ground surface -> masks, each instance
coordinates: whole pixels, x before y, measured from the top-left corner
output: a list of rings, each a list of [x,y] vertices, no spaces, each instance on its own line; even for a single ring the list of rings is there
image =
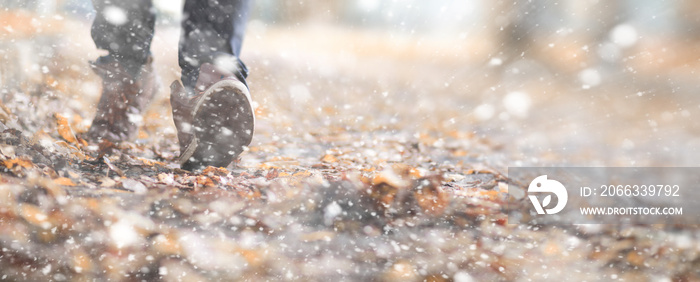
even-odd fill
[[[0,148],[0,278],[21,281],[153,280],[159,278],[169,281],[232,280],[398,280],[402,281],[543,280],[700,280],[700,234],[694,226],[519,226],[507,224],[506,191],[522,184],[506,177],[508,165],[692,165],[696,153],[692,150],[699,141],[696,126],[689,122],[699,109],[690,96],[684,76],[650,88],[622,74],[593,89],[582,88],[575,75],[559,74],[555,62],[543,63],[534,59],[488,63],[489,44],[457,45],[435,39],[418,41],[384,34],[324,27],[274,28],[252,22],[243,57],[251,69],[250,85],[256,104],[257,121],[254,142],[236,165],[193,173],[176,168],[178,149],[165,87],[144,117],[139,139],[132,143],[100,146],[83,141],[99,96],[99,79],[88,70],[86,61],[99,55],[90,42],[86,23],[61,21],[64,28],[42,36],[5,35],[4,53]],[[165,86],[177,77],[175,46],[178,30],[165,27],[160,30],[152,49]]]

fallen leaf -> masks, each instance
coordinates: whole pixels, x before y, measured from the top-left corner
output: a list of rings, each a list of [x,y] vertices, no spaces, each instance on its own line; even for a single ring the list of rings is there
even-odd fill
[[[161,173],[157,175],[159,182],[169,185],[174,185],[175,183],[174,176],[171,174],[163,173]]]
[[[136,180],[135,180],[127,178],[121,181],[122,187],[122,188],[133,192],[137,194],[145,194],[148,190],[146,186],[142,183]]]
[[[279,170],[275,169],[270,169],[266,175],[266,179],[269,180],[279,177]]]
[[[70,178],[62,177],[61,177],[56,179],[55,178],[54,182],[60,185],[67,186],[76,186],[76,185]]]
[[[108,177],[105,177],[100,180],[100,183],[101,181],[100,187],[113,187],[118,183],[112,179]]]
[[[562,251],[558,242],[548,242],[544,247],[544,254],[551,256],[556,255],[560,255]]]
[[[386,185],[402,188],[407,188],[410,184],[410,180],[406,179],[397,173],[392,169],[388,169],[376,174],[372,181],[372,185],[388,184]]]
[[[627,261],[633,265],[640,267],[641,267],[644,265],[645,259],[644,257],[640,255],[638,251],[634,250],[631,250],[627,255]]]
[[[263,257],[260,251],[247,249],[239,248],[237,250],[241,256],[242,255],[245,258],[247,262],[253,266],[257,266],[263,261]]]
[[[209,177],[203,176],[197,176],[196,179],[196,184],[199,185],[206,187],[211,187],[216,186],[216,185],[213,180]]]
[[[226,168],[209,166],[203,170],[201,174],[208,175],[215,175],[224,176],[228,175],[229,171]]]
[[[181,245],[178,241],[177,235],[171,232],[169,232],[164,234],[160,234],[156,236],[152,239],[152,246],[159,254],[172,255],[180,255],[182,251]]]
[[[259,118],[266,117],[268,115],[266,107],[262,106],[258,106],[255,110],[255,116]]]
[[[46,133],[43,129],[41,129],[34,133],[31,138],[29,144],[33,146],[34,145],[39,144],[40,141],[44,139],[53,141],[53,138]]]
[[[12,113],[9,108],[0,101],[0,122],[7,125],[12,123],[17,119]]]
[[[3,161],[4,166],[11,169],[15,167],[16,166],[24,168],[32,168],[34,164],[29,160],[21,157],[20,158],[16,158]]]
[[[112,164],[112,162],[105,156],[102,157],[102,158],[104,162],[108,167],[111,170],[117,173],[119,176],[124,177],[125,175],[122,170]]]
[[[309,171],[300,171],[295,173],[291,176],[294,177],[309,177],[313,174]]]
[[[89,255],[83,251],[79,249],[78,249],[73,252],[73,261],[72,259],[73,266],[73,270],[78,273],[87,272],[92,272],[93,270],[93,263]]]
[[[468,155],[468,151],[462,150],[455,150],[457,151],[453,151],[452,153],[454,157],[464,157]]]
[[[432,177],[434,178],[429,178],[418,180],[418,185],[414,194],[418,204],[426,213],[436,215],[442,214],[448,205],[449,198],[440,185],[441,181],[440,177]]]
[[[417,272],[415,267],[408,261],[404,260],[400,260],[392,265],[391,267],[387,269],[383,275],[382,280],[387,281],[410,281],[417,280],[418,276],[418,272]]]
[[[321,158],[321,161],[327,163],[336,163],[338,161],[336,157],[330,154],[327,154]]]
[[[44,229],[48,229],[53,226],[48,220],[47,214],[37,207],[33,205],[21,205],[21,216],[28,222],[33,225],[38,226]]]
[[[314,232],[306,234],[301,235],[301,239],[305,241],[330,241],[330,239],[334,238],[336,234],[336,233],[328,231],[316,231],[318,232]]]
[[[157,165],[164,166],[166,165],[162,162],[157,161],[144,158],[138,157],[135,158],[140,161],[144,164],[148,166],[152,166]]]
[[[56,113],[55,116],[58,127],[57,129],[60,136],[65,140],[70,143],[77,143],[77,139],[70,125],[69,124],[68,119],[60,114]]]
[[[143,130],[139,129],[138,132],[138,137],[136,138],[141,139],[146,139],[150,136]]]
[[[375,201],[376,207],[380,210],[385,210],[389,209],[399,191],[400,190],[396,187],[383,182],[379,184],[371,187],[370,197]]]

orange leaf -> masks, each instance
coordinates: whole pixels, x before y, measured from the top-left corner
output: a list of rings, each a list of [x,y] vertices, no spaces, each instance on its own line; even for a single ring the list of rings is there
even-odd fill
[[[263,106],[260,106],[255,109],[255,116],[258,117],[265,117],[269,114],[268,113],[267,109]]]
[[[13,168],[17,166],[24,168],[32,168],[33,164],[30,160],[22,158],[14,158],[16,159],[11,159],[3,161],[3,164],[8,168]]]
[[[629,252],[627,256],[627,261],[636,266],[643,266],[644,262],[645,262],[645,258],[638,253],[637,251],[633,250]]]
[[[56,112],[55,116],[58,127],[58,132],[61,137],[65,140],[70,143],[76,143],[77,141],[76,137],[68,122],[67,118],[57,113]]]
[[[307,171],[299,171],[301,172],[297,172],[292,175],[292,177],[309,177],[313,174],[311,172]]]
[[[61,177],[56,179],[55,178],[54,182],[60,185],[67,186],[73,186],[77,185],[70,179],[65,177]]]
[[[73,265],[73,269],[78,273],[84,272],[88,272],[92,271],[94,266],[92,260],[91,260],[89,255],[83,251],[79,249],[73,252],[73,257],[72,261]]]
[[[136,138],[141,139],[147,139],[149,137],[148,133],[147,133],[143,130],[139,129],[141,130],[138,130],[138,137]]]
[[[210,177],[202,176],[197,176],[196,179],[196,183],[199,185],[207,187],[211,187],[216,186],[212,179]]]
[[[336,157],[332,155],[328,154],[326,154],[326,155],[322,157],[321,161],[327,163],[334,163],[338,161]]]
[[[41,210],[37,207],[33,205],[22,205],[20,213],[23,218],[32,225],[39,226],[46,229],[52,225],[48,221],[48,215]]]
[[[181,245],[178,241],[178,235],[170,232],[166,232],[168,233],[157,235],[153,240],[153,247],[160,253],[170,255],[179,255],[182,251]]]
[[[227,169],[222,167],[217,167],[209,166],[203,170],[201,174],[206,175],[214,175],[225,176],[229,173]],[[165,165],[161,163],[163,166]]]
[[[425,183],[426,179],[428,182],[426,186],[422,184],[416,188],[414,195],[419,206],[427,213],[435,215],[442,214],[449,204],[449,198],[440,185],[441,178],[437,177],[429,177],[420,182]]]

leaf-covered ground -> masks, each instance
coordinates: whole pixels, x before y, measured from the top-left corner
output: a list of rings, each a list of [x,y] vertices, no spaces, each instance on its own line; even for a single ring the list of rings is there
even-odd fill
[[[475,62],[489,53],[486,46],[455,47],[438,40],[427,40],[417,47],[401,38],[329,28],[274,28],[252,23],[243,58],[251,69],[250,86],[256,105],[257,122],[255,140],[237,163],[226,168],[210,168],[194,173],[177,169],[178,148],[165,87],[145,116],[138,141],[120,144],[93,144],[83,140],[99,97],[99,81],[86,65],[99,54],[89,40],[88,23],[61,20],[62,31],[22,38],[14,32],[4,34],[0,123],[0,279],[22,281],[118,281],[289,280],[424,281],[617,280],[700,280],[700,234],[695,226],[532,226],[507,224],[506,192],[523,184],[507,178],[506,167],[527,164],[628,164],[629,159],[639,159],[642,164],[657,164],[658,158],[636,158],[629,139],[644,133],[634,130],[637,118],[617,119],[612,124],[630,126],[626,130],[585,117],[623,104],[644,109],[649,104],[674,109],[651,98],[640,102],[621,99],[595,100],[594,111],[573,111],[593,95],[537,62],[514,62],[509,68]],[[165,86],[177,76],[174,48],[178,31],[164,26],[155,39],[154,53]],[[635,91],[613,83],[594,90],[604,93]],[[672,113],[676,122],[688,117],[680,110]],[[649,145],[634,138],[633,149]],[[619,131],[619,135],[595,136],[600,132]],[[562,119],[551,118],[562,112],[571,113]],[[661,127],[674,118],[655,121]],[[627,144],[620,150],[605,144]],[[528,70],[525,77],[512,69]],[[664,113],[654,111],[648,119]],[[47,28],[58,24],[41,22]]]

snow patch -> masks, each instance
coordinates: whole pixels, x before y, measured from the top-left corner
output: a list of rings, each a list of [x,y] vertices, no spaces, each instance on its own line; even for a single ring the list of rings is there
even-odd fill
[[[380,1],[378,0],[362,0],[358,1],[358,6],[363,10],[367,12],[370,12],[375,10],[379,8]]]
[[[324,223],[327,225],[331,225],[336,217],[342,213],[342,207],[335,201],[330,204],[324,208]]]
[[[103,14],[105,18],[106,21],[113,25],[120,26],[126,24],[128,20],[128,16],[125,10],[115,6],[109,6],[104,9]]]
[[[228,56],[219,56],[215,58],[214,63],[215,66],[224,70],[231,71],[231,72],[238,71],[238,59],[234,57]]]
[[[481,121],[485,121],[491,119],[495,114],[495,108],[490,104],[481,104],[474,109],[474,114],[477,119]]]
[[[610,37],[611,41],[621,47],[626,48],[635,45],[638,40],[638,34],[636,29],[632,25],[625,23],[618,25],[611,30]]]
[[[124,220],[121,220],[116,223],[110,226],[109,234],[112,239],[116,244],[118,248],[121,248],[135,244],[138,240],[140,236],[139,235],[134,228],[132,224]]]
[[[507,112],[511,115],[522,118],[526,117],[528,115],[532,102],[530,97],[527,93],[516,91],[507,94],[503,99],[503,104]]]
[[[588,89],[592,87],[598,86],[602,81],[602,78],[598,70],[592,68],[588,68],[580,72],[578,76],[583,85],[581,86],[585,89]]]
[[[307,87],[301,84],[297,84],[289,87],[289,92],[290,96],[293,101],[298,102],[304,103],[311,99],[311,95]]]
[[[455,282],[472,282],[476,280],[471,276],[471,275],[466,272],[456,272],[453,278]]]

